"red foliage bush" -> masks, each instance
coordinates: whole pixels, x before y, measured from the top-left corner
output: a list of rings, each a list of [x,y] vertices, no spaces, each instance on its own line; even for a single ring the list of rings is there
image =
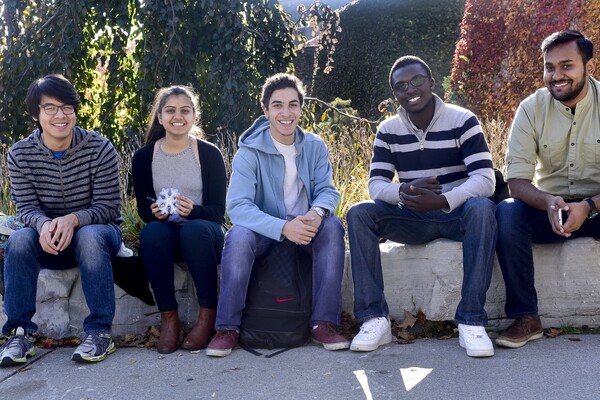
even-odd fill
[[[540,46],[543,39],[553,32],[563,29],[577,29],[590,38],[600,49],[600,0],[467,0],[461,27],[461,38],[457,44],[453,62],[449,91],[446,95],[447,99],[470,109],[482,118],[501,119],[510,122],[519,103],[530,94],[543,85],[542,79],[543,67]]]

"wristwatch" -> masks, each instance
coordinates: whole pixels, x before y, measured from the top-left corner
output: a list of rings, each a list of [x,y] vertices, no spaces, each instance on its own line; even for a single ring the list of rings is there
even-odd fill
[[[583,200],[588,203],[590,208],[590,211],[587,217],[589,219],[591,219],[597,216],[598,215],[598,211],[596,207],[595,203],[592,199],[588,197]]]
[[[330,211],[321,207],[317,206],[314,206],[310,209],[313,210],[322,218],[324,218],[328,216],[330,212]]]

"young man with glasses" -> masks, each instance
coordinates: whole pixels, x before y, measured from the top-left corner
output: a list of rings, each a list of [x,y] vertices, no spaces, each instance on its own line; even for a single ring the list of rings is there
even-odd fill
[[[478,120],[472,112],[457,106],[446,104],[432,92],[435,83],[430,70],[426,63],[417,57],[405,56],[396,61],[390,72],[390,85],[400,106],[396,115],[386,120],[379,126],[375,141],[368,185],[371,200],[354,205],[347,214],[354,293],[354,315],[362,325],[350,348],[355,351],[371,351],[392,341],[388,306],[385,299],[379,243],[381,238],[407,244],[423,244],[438,238],[447,238],[462,242],[464,275],[460,302],[455,315],[459,330],[459,343],[471,357],[494,356],[493,346],[485,330],[487,315],[484,309],[486,295],[491,279],[497,233],[495,215],[495,204],[487,198],[494,193],[495,180],[490,153]],[[395,174],[400,183],[392,182]]]
[[[593,78],[596,63],[593,57],[593,42],[578,31],[566,30],[553,33],[542,42],[541,49],[544,65],[543,81],[547,87],[538,90],[522,101],[518,108],[511,128],[507,149],[507,175],[511,198],[500,203],[497,210],[498,228],[498,246],[497,253],[506,288],[505,314],[514,321],[496,340],[497,345],[515,349],[543,336],[542,324],[539,318],[537,293],[535,288],[532,243],[553,243],[579,237],[600,237],[600,218],[596,218],[600,200],[600,82]]]
[[[111,328],[115,310],[115,300],[111,261],[120,248],[122,237],[118,224],[120,201],[119,179],[117,154],[112,144],[96,132],[84,130],[76,126],[76,116],[80,100],[73,85],[61,75],[49,75],[33,82],[28,89],[26,100],[27,110],[38,126],[28,137],[11,146],[8,155],[8,165],[11,182],[11,195],[17,209],[17,217],[27,226],[9,236],[5,256],[5,285],[4,308],[8,319],[1,332],[9,337],[0,350],[0,366],[23,365],[35,352],[33,344],[38,327],[32,320],[36,310],[36,293],[39,268],[62,269],[79,266],[83,291],[90,313],[84,321],[85,339],[73,354],[72,359],[81,362],[99,362],[116,349],[111,337]]]

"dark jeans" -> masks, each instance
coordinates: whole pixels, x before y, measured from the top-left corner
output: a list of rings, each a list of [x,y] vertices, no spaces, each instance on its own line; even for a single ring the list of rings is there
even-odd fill
[[[266,252],[274,240],[261,235],[241,226],[235,225],[228,233],[226,237],[221,270],[221,294],[218,307],[216,325],[217,329],[238,330],[240,325],[250,278],[255,258]],[[311,324],[320,321],[328,321],[338,326],[341,312],[341,288],[344,266],[344,230],[340,220],[334,216],[324,218],[317,234],[309,245],[299,246],[303,250],[312,254],[313,270],[313,294]]]
[[[548,219],[547,211],[534,208],[517,199],[509,198],[498,205],[497,210],[498,231],[497,254],[506,287],[506,295],[505,314],[511,319],[538,314],[537,293],[535,288],[532,243],[551,243],[563,241],[579,237],[600,237],[600,217],[585,221],[578,231],[573,232],[568,239],[555,234]]]
[[[5,262],[5,291],[4,306],[8,319],[1,331],[5,334],[20,326],[29,334],[37,331],[37,325],[31,320],[36,311],[37,280],[41,268],[56,269],[66,269],[79,266],[82,288],[90,314],[84,319],[83,326],[86,334],[110,333],[115,310],[115,300],[111,258],[117,254],[122,240],[121,230],[113,224],[98,224],[96,225],[86,225],[75,230],[71,243],[65,250],[56,255],[52,255],[43,251],[39,242],[39,235],[35,229],[27,227],[13,233],[8,240]]]
[[[197,219],[189,221],[182,225],[155,221],[145,225],[140,235],[140,252],[159,310],[164,311],[176,310],[178,306],[175,295],[174,274],[174,262],[184,260],[186,264],[194,282],[200,307],[211,309],[217,309],[217,266],[220,260],[224,239],[225,230],[220,224],[210,221]]]
[[[390,313],[384,294],[384,286],[379,245],[379,238],[385,238],[399,243],[410,244],[423,244],[438,238],[446,238],[463,242],[463,281],[460,301],[455,316],[456,323],[480,326],[487,324],[487,315],[484,309],[487,291],[490,285],[493,267],[494,253],[497,234],[495,215],[495,204],[487,198],[476,197],[469,199],[466,203],[449,213],[439,210],[428,212],[417,212],[381,201],[365,201],[353,206],[347,213],[347,217],[354,291],[354,314],[358,321],[362,322],[375,317],[385,317]]]

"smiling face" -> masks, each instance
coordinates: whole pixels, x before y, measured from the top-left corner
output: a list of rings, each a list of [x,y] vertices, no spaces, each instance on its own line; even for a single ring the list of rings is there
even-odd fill
[[[556,45],[548,50],[544,56],[544,82],[553,97],[569,107],[574,107],[578,102],[584,98],[587,93],[588,87],[588,77],[593,71],[594,61],[590,60],[584,65],[582,57],[575,41],[565,43]]]
[[[263,108],[264,113],[270,123],[271,134],[275,140],[283,144],[293,144],[295,139],[295,131],[302,113],[301,104],[299,97],[298,92],[295,88],[289,87],[273,91],[267,106]]]
[[[403,108],[410,114],[417,114],[427,108],[433,100],[432,90],[434,86],[434,80],[428,77],[428,73],[424,67],[418,63],[414,63],[398,68],[392,75],[391,82],[394,94],[400,105]],[[406,90],[402,90],[406,83],[408,83]],[[427,79],[423,80],[419,77],[426,77]]]
[[[59,108],[57,114],[53,115],[48,115],[44,109],[45,106],[53,105],[61,107],[66,104],[55,98],[44,95],[40,97],[40,111],[37,118],[42,129],[42,139],[45,145],[50,149],[54,151],[64,151],[70,146],[73,133],[73,129],[76,123],[76,114],[65,115],[61,108]]]
[[[194,125],[196,118],[196,114],[192,100],[185,95],[172,95],[167,98],[163,107],[158,116],[159,122],[165,129],[166,135],[180,136],[184,135],[188,135]]]

